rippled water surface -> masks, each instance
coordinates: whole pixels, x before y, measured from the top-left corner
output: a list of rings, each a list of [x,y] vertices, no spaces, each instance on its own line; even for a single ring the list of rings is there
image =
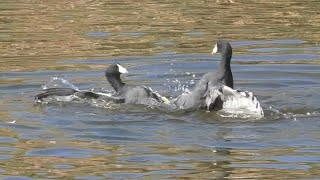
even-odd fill
[[[250,1],[246,0],[162,1],[107,1],[93,0],[71,1],[16,0],[0,2],[0,165],[0,177],[4,179],[220,179],[319,179],[320,169],[320,52],[319,38],[320,18],[318,1]],[[63,102],[35,105],[33,98],[54,76],[67,80],[80,89],[98,89],[111,90],[111,86],[104,79],[104,69],[111,63],[119,62],[130,71],[122,78],[128,83],[146,85],[169,98],[175,97],[193,86],[202,75],[217,68],[221,55],[210,55],[214,42],[218,38],[228,39],[233,47],[232,67],[236,88],[253,91],[260,101],[265,111],[265,118],[259,119],[223,117],[218,113],[202,111],[185,113],[155,107],[124,105],[110,105],[100,106],[88,103],[72,102]]]

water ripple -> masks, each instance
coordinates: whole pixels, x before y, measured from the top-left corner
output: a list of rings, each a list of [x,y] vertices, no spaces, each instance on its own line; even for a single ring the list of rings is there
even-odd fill
[[[107,151],[97,150],[73,148],[50,148],[46,149],[40,149],[28,151],[26,154],[28,156],[49,156],[67,158],[87,158],[91,157],[95,155],[102,155],[109,154],[109,152]]]

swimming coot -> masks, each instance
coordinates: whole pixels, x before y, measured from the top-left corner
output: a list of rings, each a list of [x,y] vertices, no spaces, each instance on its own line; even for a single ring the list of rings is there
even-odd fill
[[[89,90],[78,90],[70,88],[54,88],[44,89],[43,92],[35,96],[35,100],[41,100],[48,97],[55,96],[68,96],[73,95],[79,98],[91,98],[96,99],[101,98],[108,101],[113,101],[117,103],[140,104],[146,104],[150,105],[158,103],[168,103],[169,101],[168,99],[155,92],[151,90],[151,88],[140,85],[129,85],[125,83],[121,80],[120,75],[128,72],[124,67],[117,63],[111,65],[106,69],[105,74],[107,81],[109,82],[116,92],[116,94],[112,95],[104,93],[97,92],[93,92]]]
[[[124,99],[124,103],[133,104],[137,104],[154,105],[158,103],[163,103],[168,104],[169,100],[163,96],[155,92],[149,87],[144,86],[140,85],[133,85],[127,84],[122,81],[120,77],[120,75],[124,73],[128,73],[128,72],[125,68],[118,64],[113,64],[106,69],[105,74],[106,78],[111,85],[117,93],[117,97],[118,96],[122,99]]]
[[[213,50],[215,52],[219,51],[222,55],[222,58],[220,62],[220,65],[217,71],[209,72],[202,76],[202,77],[190,93],[184,93],[177,98],[174,103],[178,106],[183,109],[187,109],[194,110],[201,108],[206,108],[207,106],[206,101],[208,89],[214,86],[221,85],[226,85],[233,89],[233,78],[231,70],[230,63],[232,55],[232,49],[229,43],[225,41],[219,40]]]
[[[174,104],[183,109],[195,110],[201,108],[205,108],[210,111],[215,110],[220,110],[236,112],[238,108],[238,110],[242,112],[246,112],[250,114],[258,114],[263,116],[263,111],[256,97],[254,97],[252,92],[242,91],[238,90],[234,90],[233,77],[230,64],[232,56],[232,48],[229,42],[222,40],[218,40],[213,49],[212,54],[217,53],[221,53],[222,57],[218,69],[215,71],[207,73],[201,77],[201,78],[194,88],[190,93],[182,93],[179,97],[175,99]]]

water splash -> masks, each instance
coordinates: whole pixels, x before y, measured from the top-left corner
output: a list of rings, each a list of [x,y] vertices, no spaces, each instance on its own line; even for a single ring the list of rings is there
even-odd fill
[[[168,91],[171,96],[168,98],[172,101],[174,98],[182,93],[188,93],[191,91],[191,87],[195,84],[196,80],[195,77],[197,76],[191,72],[185,72],[183,73],[175,73],[175,78],[166,78],[167,83],[163,84],[168,87]],[[82,103],[90,106],[108,109],[118,109],[121,105],[113,102],[109,102],[102,99],[82,99],[76,96],[72,95],[71,96],[57,97],[50,97],[45,100],[46,101],[36,102],[36,104],[46,105],[49,104],[58,104],[71,102],[74,103]],[[281,109],[271,106],[267,107],[266,105],[265,110],[265,114],[266,118],[277,119],[290,119],[299,120],[300,118],[318,116],[320,115],[319,111],[311,111],[305,110],[301,111],[300,109],[292,110],[285,110]],[[59,77],[51,77],[48,83],[42,86],[43,90],[50,88],[70,88],[74,89],[79,90],[79,88],[71,83],[67,80],[63,78]],[[240,113],[227,113],[222,111],[217,113],[222,117],[233,118],[255,118],[250,116],[244,116]],[[103,88],[93,88],[89,90],[97,93],[106,93],[111,95],[116,92]],[[188,80],[183,80],[179,78],[181,75],[189,77]],[[171,104],[170,111],[177,108]],[[172,67],[171,72],[175,72],[172,62]],[[153,106],[150,108],[158,108]],[[165,108],[168,110],[168,107]]]
[[[305,110],[301,111],[301,109],[280,110],[272,106],[269,106],[268,110],[267,108],[266,111],[267,117],[273,119],[292,119],[296,121],[297,120],[300,118],[313,117],[319,116],[320,114],[320,112],[318,111],[311,111]]]
[[[169,78],[166,79],[167,83],[163,84],[168,87],[169,91],[172,91],[180,93],[187,93],[191,92],[192,87],[195,83],[195,79],[194,78],[196,77],[195,74],[189,73],[191,72],[186,72],[186,75],[192,77],[192,79],[190,80],[181,81],[180,79],[176,78],[175,79]]]
[[[64,103],[70,103],[68,102],[74,103],[90,105],[91,106],[104,108],[109,109],[115,109],[119,107],[119,105],[113,102],[108,101],[102,98],[95,99],[93,98],[81,98],[75,95],[70,95],[68,96],[52,96],[45,98],[41,100],[35,100],[35,105],[41,105],[56,104],[61,105]],[[51,78],[48,83],[47,82],[44,86],[43,84],[41,90],[45,90],[51,88],[71,88],[80,91],[78,87],[74,85],[67,80],[63,78],[57,77],[51,77]],[[109,97],[113,95],[114,94],[113,90],[112,92],[104,88],[91,88],[89,91]]]
[[[53,76],[55,77],[51,77],[50,81],[44,85],[43,84],[41,89],[43,90],[51,88],[71,88],[77,90],[79,90],[79,88],[71,83],[67,80],[59,77]]]

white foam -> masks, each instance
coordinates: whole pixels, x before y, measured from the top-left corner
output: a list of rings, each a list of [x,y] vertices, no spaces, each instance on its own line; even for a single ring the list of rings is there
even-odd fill
[[[51,88],[71,88],[77,90],[79,90],[79,88],[71,83],[67,80],[63,78],[57,77],[51,77],[50,81],[44,85],[42,85],[42,90],[43,90]]]
[[[225,96],[224,95],[223,111],[227,112],[228,113],[238,114],[249,115],[253,115],[259,117],[264,117],[264,112],[259,102],[252,92],[244,91],[240,91],[234,90],[224,85],[223,90],[223,95],[229,93],[231,93]]]

